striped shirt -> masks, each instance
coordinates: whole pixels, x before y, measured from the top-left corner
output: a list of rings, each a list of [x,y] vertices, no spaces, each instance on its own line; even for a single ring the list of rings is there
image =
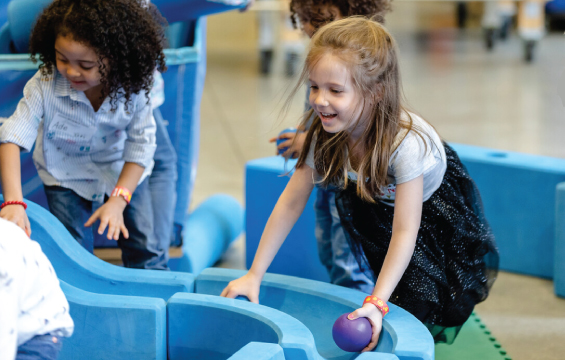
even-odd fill
[[[0,359],[14,359],[18,347],[35,336],[48,334],[65,337],[69,337],[73,333],[74,325],[69,313],[69,305],[60,287],[60,283],[50,262],[43,253],[38,243],[29,239],[22,229],[10,222],[0,218]]]
[[[36,144],[33,159],[39,175],[45,185],[65,187],[74,191],[80,196],[88,200],[102,202],[105,194],[109,195],[115,186],[125,162],[135,163],[145,168],[140,183],[151,173],[155,148],[155,137],[156,127],[151,108],[144,93],[133,94],[127,110],[123,96],[117,101],[117,109],[112,110],[108,96],[96,113],[84,92],[73,89],[68,80],[57,72],[44,78],[39,71],[28,82],[24,89],[24,96],[20,101],[14,114],[6,120],[0,128],[0,143],[13,143],[28,151]]]

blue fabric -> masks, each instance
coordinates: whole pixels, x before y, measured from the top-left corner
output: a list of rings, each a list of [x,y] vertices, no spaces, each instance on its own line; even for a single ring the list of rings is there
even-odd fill
[[[121,234],[118,244],[122,251],[122,260],[126,268],[167,269],[165,254],[161,251],[154,235],[153,213],[152,200],[149,188],[149,184],[146,179],[136,189],[129,204],[124,211],[124,223],[129,233],[129,238],[125,239]],[[98,229],[99,221],[89,228],[85,228],[84,224],[90,215],[94,211],[97,204],[83,199],[72,190],[56,186],[44,186],[50,210],[63,224],[76,240],[80,243],[89,251],[93,252],[93,233]]]
[[[163,118],[159,109],[155,109],[153,112],[157,126],[156,139],[157,148],[154,157],[154,166],[153,171],[149,179],[149,186],[152,198],[154,217],[154,232],[158,245],[158,250],[164,254],[165,262],[169,257],[168,252],[173,236],[173,226],[175,206],[176,204],[177,158],[176,153],[165,126]]]
[[[355,257],[352,253],[344,231],[341,222],[335,203],[335,193],[322,188],[318,188],[315,205],[316,223],[315,235],[317,240],[319,256],[322,263],[326,268],[330,277],[331,283],[342,286],[359,290],[366,293],[372,293],[375,282],[372,278],[372,274],[366,274],[361,271]]]
[[[56,360],[62,347],[62,338],[60,337],[47,334],[48,335],[38,335],[18,347],[17,355],[15,360]]]

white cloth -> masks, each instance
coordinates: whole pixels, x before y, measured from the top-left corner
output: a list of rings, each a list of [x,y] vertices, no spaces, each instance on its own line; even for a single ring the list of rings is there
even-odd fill
[[[18,346],[26,342],[35,336],[48,334],[66,337],[72,336],[74,325],[69,313],[69,305],[59,285],[59,281],[51,264],[42,251],[38,243],[29,239],[22,229],[12,223],[0,218],[0,359],[7,359],[11,360],[15,358]]]
[[[388,175],[389,185],[380,189],[382,193],[378,194],[383,202],[389,205],[394,205],[396,185],[404,183],[423,175],[424,184],[423,201],[428,200],[431,196],[440,186],[447,167],[445,151],[441,139],[433,127],[420,117],[410,112],[414,127],[422,133],[424,141],[418,136],[414,130],[408,132],[402,131],[398,133],[395,140],[396,148],[389,159]],[[313,139],[305,164],[315,170],[314,159],[315,139]],[[357,174],[352,171],[348,171],[349,178],[355,181],[357,180]]]
[[[73,89],[68,81],[55,70],[54,74],[44,78],[39,71],[29,80],[24,89],[24,96],[20,101],[14,114],[4,121],[0,129],[0,143],[14,143],[26,151],[30,151],[35,141],[36,145],[33,157],[39,176],[45,185],[54,186],[61,186],[72,190],[85,199],[102,202],[105,194],[109,196],[116,184],[125,162],[134,162],[145,168],[140,183],[150,174],[154,163],[153,156],[156,148],[155,139],[156,126],[151,107],[144,93],[133,94],[126,110],[124,97],[117,101],[117,109],[112,110],[109,97],[106,98],[96,113],[84,92]]]

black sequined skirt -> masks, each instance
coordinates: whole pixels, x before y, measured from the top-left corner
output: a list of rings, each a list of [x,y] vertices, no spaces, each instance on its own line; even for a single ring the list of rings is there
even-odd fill
[[[460,327],[469,318],[475,305],[486,299],[498,272],[498,253],[492,232],[485,218],[478,189],[453,149],[444,144],[447,158],[447,169],[441,185],[428,200],[423,203],[421,224],[412,258],[404,274],[393,293],[389,301],[407,310],[430,328],[435,328],[436,341],[451,342],[445,339],[445,334],[437,329]],[[375,275],[379,274],[391,240],[394,208],[380,202],[369,203],[362,200],[356,195],[355,183],[336,193],[336,204],[351,247],[362,269],[368,265]]]

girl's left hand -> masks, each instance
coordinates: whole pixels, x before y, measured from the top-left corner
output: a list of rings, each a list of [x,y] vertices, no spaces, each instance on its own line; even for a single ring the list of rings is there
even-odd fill
[[[362,317],[366,317],[370,322],[372,326],[372,335],[371,342],[361,351],[363,352],[372,351],[376,346],[378,342],[378,339],[382,329],[382,322],[383,316],[379,309],[373,304],[367,303],[363,307],[356,310],[347,317],[352,320]]]
[[[124,198],[113,196],[108,199],[108,201],[97,210],[94,213],[85,224],[85,228],[91,226],[96,220],[100,219],[100,225],[98,230],[98,234],[102,234],[108,225],[108,231],[107,236],[108,240],[118,240],[121,232],[127,240],[129,233],[124,223],[123,212],[127,204]]]

